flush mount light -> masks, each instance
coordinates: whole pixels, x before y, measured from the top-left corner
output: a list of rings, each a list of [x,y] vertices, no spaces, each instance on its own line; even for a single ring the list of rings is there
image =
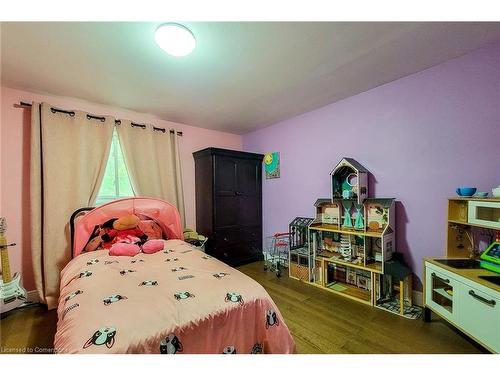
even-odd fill
[[[178,57],[187,55],[193,51],[196,45],[196,40],[191,31],[182,25],[174,23],[167,23],[158,27],[155,33],[155,40],[159,47],[169,54]]]

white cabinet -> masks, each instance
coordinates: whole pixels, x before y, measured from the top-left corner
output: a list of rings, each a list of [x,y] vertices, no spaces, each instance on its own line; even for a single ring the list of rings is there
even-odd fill
[[[459,291],[459,298],[461,302],[460,307],[460,312],[459,325],[463,330],[496,352],[500,352],[500,299],[492,297],[492,296],[467,284],[463,284]]]
[[[485,226],[493,228],[500,229],[500,201],[468,201],[468,222],[472,224]]]
[[[426,266],[426,289],[425,293],[426,299],[426,305],[446,319],[453,323],[457,323],[459,320],[459,314],[460,312],[458,304],[457,292],[459,288],[460,283],[450,276],[448,272],[437,267],[431,266]]]
[[[485,346],[496,353],[500,353],[500,293],[450,271],[444,269],[432,263],[425,261],[425,305],[433,311]]]

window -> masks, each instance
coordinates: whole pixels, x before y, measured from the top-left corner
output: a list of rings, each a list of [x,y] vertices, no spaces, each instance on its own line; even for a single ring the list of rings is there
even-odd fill
[[[111,148],[103,180],[96,201],[96,206],[116,199],[130,197],[134,196],[132,188],[122,153],[117,133],[114,130],[112,141]]]

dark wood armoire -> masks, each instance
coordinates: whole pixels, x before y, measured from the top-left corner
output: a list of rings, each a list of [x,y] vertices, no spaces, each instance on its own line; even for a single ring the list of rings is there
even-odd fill
[[[207,148],[193,153],[195,164],[196,202],[196,231],[208,237],[205,247],[206,253],[215,257],[230,265],[234,266],[262,259],[262,163],[263,155],[217,148]]]

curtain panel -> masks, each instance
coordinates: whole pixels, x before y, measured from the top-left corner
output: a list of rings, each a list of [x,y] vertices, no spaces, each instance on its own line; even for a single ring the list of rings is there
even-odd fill
[[[59,295],[59,278],[60,272],[70,259],[69,217],[77,208],[93,206],[101,184],[109,154],[115,122],[113,117],[92,118],[82,111],[70,111],[58,112],[46,103],[33,103],[31,114],[31,156],[30,179],[32,256],[35,282],[40,298],[51,309],[56,308]]]
[[[185,213],[178,140],[179,137],[176,132],[172,132],[168,129],[161,129],[149,124],[133,124],[127,120],[121,120],[121,124],[117,126],[119,140],[127,169],[135,195],[159,198],[168,201],[177,207],[180,213],[183,226],[185,226]]]

